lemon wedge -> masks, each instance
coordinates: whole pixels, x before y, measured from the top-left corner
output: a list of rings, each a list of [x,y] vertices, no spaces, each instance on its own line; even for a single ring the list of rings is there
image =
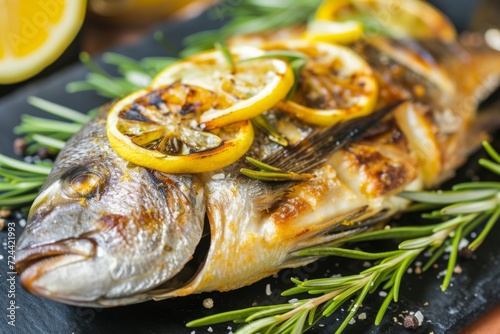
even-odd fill
[[[58,58],[73,40],[82,25],[86,9],[86,0],[73,0],[69,1],[59,0],[1,0],[0,5],[0,61],[0,84],[9,84],[19,82],[34,76]]]

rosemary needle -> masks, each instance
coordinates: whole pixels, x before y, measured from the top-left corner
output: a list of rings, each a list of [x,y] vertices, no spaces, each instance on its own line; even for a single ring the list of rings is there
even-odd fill
[[[357,311],[367,295],[381,288],[389,291],[379,308],[374,324],[380,324],[391,302],[397,302],[400,294],[400,286],[408,267],[420,255],[431,250],[436,252],[425,266],[426,270],[444,251],[445,247],[451,247],[446,273],[441,287],[444,292],[450,284],[460,248],[460,240],[480,224],[485,224],[482,232],[468,247],[472,251],[479,247],[500,217],[500,190],[497,182],[481,183],[461,184],[458,190],[452,190],[444,192],[405,192],[400,196],[424,203],[432,203],[441,207],[441,222],[432,225],[401,227],[361,233],[355,236],[337,240],[335,244],[399,238],[404,239],[396,250],[379,253],[371,253],[329,245],[297,251],[294,256],[339,256],[364,261],[376,261],[373,266],[357,274],[341,277],[311,279],[300,281],[292,278],[292,282],[295,286],[282,293],[283,297],[306,293],[314,297],[301,299],[285,308],[281,305],[268,306],[265,310],[256,307],[223,313],[196,320],[188,323],[187,327],[203,326],[230,321],[248,323],[236,331],[245,334],[285,332],[302,333],[322,318],[329,316],[349,300],[355,300],[349,308],[350,312],[338,327],[336,333],[341,333]],[[249,161],[264,172],[272,173],[277,171],[271,166],[262,165],[257,161]],[[488,143],[482,143],[492,159],[496,161],[500,156]],[[483,158],[482,166],[490,166],[497,163]],[[497,173],[500,177],[500,171],[494,168],[488,168]]]

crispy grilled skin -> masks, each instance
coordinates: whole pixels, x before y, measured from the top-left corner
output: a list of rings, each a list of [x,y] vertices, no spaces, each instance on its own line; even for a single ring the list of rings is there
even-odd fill
[[[369,44],[364,42],[351,46],[365,57],[377,74],[380,87],[379,107],[403,98],[410,100],[397,108],[392,115],[370,129],[364,137],[330,156],[325,164],[314,171],[315,178],[298,184],[284,192],[277,191],[276,187],[235,175],[234,166],[225,170],[225,180],[212,180],[210,174],[205,175],[208,216],[212,233],[210,250],[203,266],[194,279],[182,288],[166,293],[159,292],[155,297],[159,299],[212,290],[226,291],[249,284],[283,268],[302,265],[313,260],[295,257],[294,250],[326,243],[346,235],[369,228],[375,223],[405,208],[408,203],[394,195],[403,190],[416,190],[433,187],[453,175],[454,170],[463,162],[470,148],[466,143],[468,130],[473,122],[479,101],[477,89],[492,88],[495,82],[484,73],[500,76],[500,57],[498,53],[479,54],[469,53],[458,44],[440,45],[433,41],[409,46],[381,39]],[[260,159],[273,152],[269,142],[259,136],[250,152]],[[276,36],[295,34],[297,30],[249,37],[253,44],[276,40]],[[296,130],[290,130],[290,125],[280,127],[279,118],[275,124],[284,132],[308,134],[306,127],[296,123]],[[264,201],[273,202],[272,206],[261,206]],[[280,200],[273,198],[273,190]],[[239,40],[233,39],[232,44],[238,44]],[[244,44],[250,39],[243,37]]]

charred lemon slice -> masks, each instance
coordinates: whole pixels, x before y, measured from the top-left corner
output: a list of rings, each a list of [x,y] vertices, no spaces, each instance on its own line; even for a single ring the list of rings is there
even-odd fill
[[[279,102],[277,109],[290,113],[307,123],[323,126],[330,126],[339,122],[366,115],[374,110],[378,94],[378,88],[375,76],[370,67],[363,59],[354,52],[345,47],[326,43],[301,40],[290,41],[268,44],[262,48],[273,50],[289,50],[299,52],[307,56],[307,62],[301,71],[297,89],[290,100]]]
[[[325,21],[333,21],[344,26],[345,31],[349,26],[355,27],[355,23],[362,24],[367,35],[388,35],[398,38],[404,37],[421,38],[438,38],[445,42],[454,41],[457,35],[455,28],[446,17],[433,7],[424,1],[414,0],[326,0],[319,6],[314,20]],[[356,37],[356,34],[351,33],[350,37]],[[337,31],[342,32],[338,27]],[[351,30],[356,31],[353,27]]]
[[[163,87],[143,89],[133,93],[118,102],[110,109],[107,120],[107,134],[111,145],[117,153],[124,159],[141,166],[168,173],[196,173],[214,170],[225,167],[239,159],[251,146],[254,136],[253,129],[250,121],[242,121],[220,128],[208,131],[199,125],[198,119],[203,110],[209,109],[216,98],[215,93],[199,87],[178,83]]]
[[[264,55],[265,51],[252,47],[234,47],[229,50],[232,61],[220,51],[210,51],[195,55],[170,66],[156,76],[151,86],[155,88],[172,84],[176,82],[205,89],[213,94],[214,99],[211,107],[203,112],[200,116],[200,122],[204,124],[206,129],[213,129],[233,123],[250,119],[269,109],[284,98],[293,84],[294,78],[292,70],[287,62],[279,59],[259,58]]]

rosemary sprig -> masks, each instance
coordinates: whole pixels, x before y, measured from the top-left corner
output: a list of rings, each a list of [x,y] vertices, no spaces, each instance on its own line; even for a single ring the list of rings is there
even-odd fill
[[[305,23],[316,10],[321,0],[311,0],[307,1],[299,0],[283,0],[273,1],[251,0],[244,0],[235,5],[230,1],[220,1],[210,12],[211,17],[216,20],[230,20],[221,29],[208,31],[203,31],[189,36],[184,39],[183,44],[187,47],[179,54],[183,57],[188,56],[200,51],[212,48],[215,42],[224,41],[232,35],[243,33],[257,33],[294,25],[298,24]]]
[[[27,145],[26,154],[30,155],[34,154],[42,147],[49,149],[50,153],[55,154],[64,146],[66,140],[79,131],[84,124],[88,122],[91,118],[88,114],[84,114],[71,109],[45,100],[37,97],[32,96],[28,98],[28,103],[48,113],[63,119],[63,121],[26,115],[22,115],[21,120],[21,124],[14,128],[15,133],[24,137],[25,144]]]
[[[43,184],[52,167],[51,163],[38,162],[34,164],[27,163],[10,158],[4,155],[0,154],[0,208],[15,208],[29,205],[34,199],[39,189]]]
[[[282,293],[283,297],[306,293],[314,297],[300,299],[293,303],[250,308],[213,315],[189,322],[188,327],[204,326],[231,321],[238,323],[247,323],[235,333],[302,333],[311,327],[321,319],[332,315],[339,307],[352,300],[348,314],[337,329],[336,333],[340,333],[344,330],[361,306],[366,296],[382,288],[388,292],[377,313],[375,324],[380,324],[391,302],[398,302],[402,279],[413,261],[425,252],[434,253],[423,267],[426,271],[443,253],[446,248],[451,246],[446,272],[441,288],[444,292],[449,286],[457,260],[460,242],[482,223],[484,226],[478,237],[468,245],[468,249],[474,251],[479,247],[500,217],[500,189],[498,182],[476,183],[460,184],[455,190],[436,192],[403,192],[400,196],[426,204],[439,205],[438,215],[423,216],[434,219],[438,218],[442,221],[431,225],[398,227],[367,232],[338,240],[333,244],[316,248],[300,250],[294,255],[301,256],[340,256],[352,259],[367,261],[376,261],[373,266],[354,275],[338,277],[303,280],[291,279],[295,286]],[[339,247],[344,244],[385,239],[402,239],[397,249],[379,253],[371,253]],[[483,145],[493,161],[482,159],[482,164],[500,176],[500,155],[485,141]],[[261,170],[273,172],[272,166],[260,166]]]
[[[120,98],[141,88],[148,86],[156,74],[162,69],[178,59],[166,57],[145,58],[139,61],[134,60],[128,57],[115,53],[105,53],[102,58],[104,63],[116,66],[117,70],[121,77],[115,77],[107,73],[94,62],[87,53],[82,52],[79,59],[88,67],[90,71],[87,75],[85,81],[80,81],[69,83],[66,88],[70,93],[88,90],[96,91],[99,95],[110,98]]]
[[[250,157],[246,157],[247,162],[248,162],[260,170],[256,170],[245,168],[241,168],[240,171],[242,174],[250,178],[263,181],[272,181],[276,182],[283,181],[302,181],[310,179],[314,177],[312,174],[302,174],[296,173],[289,171],[284,171],[278,168],[271,166],[260,161]]]
[[[281,134],[268,120],[265,116],[261,114],[251,119],[252,124],[257,128],[263,131],[267,134],[269,139],[279,145],[284,147],[288,146],[288,140],[284,137]]]
[[[27,146],[26,151],[28,155],[36,153],[42,147],[48,148],[51,153],[55,154],[64,147],[65,141],[77,132],[84,124],[90,120],[90,116],[37,97],[29,97],[28,102],[38,108],[65,120],[61,121],[27,115],[22,115],[21,124],[14,129],[15,133],[22,135]],[[34,163],[23,162],[0,154],[0,207],[12,209],[29,206],[36,196],[40,188],[44,183],[52,168],[53,162],[34,158]]]

